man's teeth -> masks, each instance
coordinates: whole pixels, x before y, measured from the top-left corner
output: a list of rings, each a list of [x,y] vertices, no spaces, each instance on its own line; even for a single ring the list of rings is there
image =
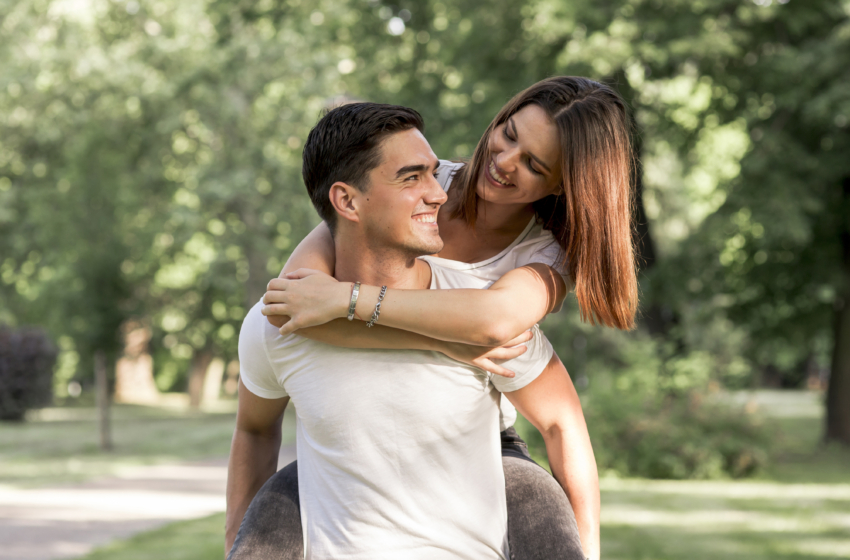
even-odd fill
[[[489,168],[490,174],[497,182],[506,186],[511,186],[511,184],[502,179],[498,173],[495,166],[494,162],[491,161]]]
[[[412,217],[416,221],[426,223],[436,223],[436,216],[433,214],[426,214],[424,215],[419,215]]]

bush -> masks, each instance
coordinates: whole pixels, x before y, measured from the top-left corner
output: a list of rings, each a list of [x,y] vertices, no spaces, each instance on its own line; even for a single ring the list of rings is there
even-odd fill
[[[7,328],[0,328],[0,420],[21,420],[28,409],[48,405],[52,400],[52,386],[53,368],[57,355],[56,348],[44,332],[37,329],[28,329],[14,330]]]
[[[711,479],[740,478],[754,475],[767,464],[770,433],[755,417],[721,403],[707,402],[695,393],[685,396],[654,399],[612,390],[584,396],[582,400],[599,472],[612,472],[622,476],[662,479]],[[528,443],[533,457],[540,462],[546,459],[545,445],[541,436],[525,420],[516,427]]]
[[[739,478],[753,475],[766,464],[770,437],[768,431],[751,415],[718,402],[707,402],[698,393],[662,398],[631,398],[621,393],[613,391],[589,396],[585,412],[600,471],[610,470],[624,476],[671,479],[700,479]]]
[[[623,476],[669,479],[703,479],[750,477],[766,465],[769,455],[770,431],[755,417],[718,399],[716,373],[731,368],[708,351],[682,352],[672,344],[637,338],[633,341],[623,340],[616,348],[617,365],[612,367],[599,360],[587,368],[594,372],[587,389],[582,394],[582,404],[600,472],[610,471]],[[546,459],[542,437],[529,425],[518,426],[529,439],[529,446],[536,459]]]

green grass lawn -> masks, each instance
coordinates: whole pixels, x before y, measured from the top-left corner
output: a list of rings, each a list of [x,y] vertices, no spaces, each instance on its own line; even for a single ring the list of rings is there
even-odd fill
[[[772,461],[766,470],[753,479],[737,481],[670,481],[602,479],[602,531],[603,557],[607,560],[712,560],[717,559],[754,560],[821,560],[850,558],[850,450],[820,444],[823,428],[823,408],[818,394],[771,391],[760,391],[754,395],[737,395],[753,401],[759,414],[777,429]]]
[[[28,415],[27,421],[18,423],[0,422],[0,484],[27,486],[72,482],[109,475],[128,465],[155,464],[223,457],[228,454],[235,421],[235,406],[224,403],[221,412],[202,412],[179,408],[116,405],[112,407],[113,451],[107,452],[100,451],[96,410],[91,407],[62,407],[42,409]],[[287,418],[284,439],[287,443],[294,440],[294,420]]]
[[[757,478],[740,481],[661,481],[602,477],[602,557],[607,560],[810,560],[850,559],[850,450],[820,445],[823,410],[817,394],[761,391],[756,394],[735,397],[752,400],[766,420],[777,428],[773,462]],[[93,410],[71,410],[63,420],[59,408],[28,425],[0,425],[0,480],[23,482],[41,481],[49,469],[68,480],[82,471],[109,472],[114,462],[158,462],[226,454],[233,425],[233,413],[205,414],[136,407],[116,407],[116,451],[105,455],[96,450]],[[153,558],[167,560],[220,560],[223,556],[223,514],[177,523],[106,546],[86,556],[84,560],[137,560]],[[68,465],[71,460],[78,462],[73,473]],[[292,435],[290,417],[285,433]],[[35,459],[47,465],[35,466]]]

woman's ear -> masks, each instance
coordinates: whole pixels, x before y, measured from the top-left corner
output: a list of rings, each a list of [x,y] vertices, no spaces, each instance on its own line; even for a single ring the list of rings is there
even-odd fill
[[[360,221],[358,211],[358,197],[359,191],[347,183],[341,182],[336,182],[331,187],[329,193],[329,199],[339,217],[356,223]]]

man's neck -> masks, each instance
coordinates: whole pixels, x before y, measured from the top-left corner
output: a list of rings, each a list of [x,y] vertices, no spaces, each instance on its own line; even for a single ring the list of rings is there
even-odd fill
[[[429,265],[414,256],[401,254],[395,250],[371,247],[352,241],[335,242],[335,278],[340,281],[347,282],[359,281],[365,284],[378,286],[385,285],[390,288],[403,289],[426,289],[430,287],[431,274]]]

